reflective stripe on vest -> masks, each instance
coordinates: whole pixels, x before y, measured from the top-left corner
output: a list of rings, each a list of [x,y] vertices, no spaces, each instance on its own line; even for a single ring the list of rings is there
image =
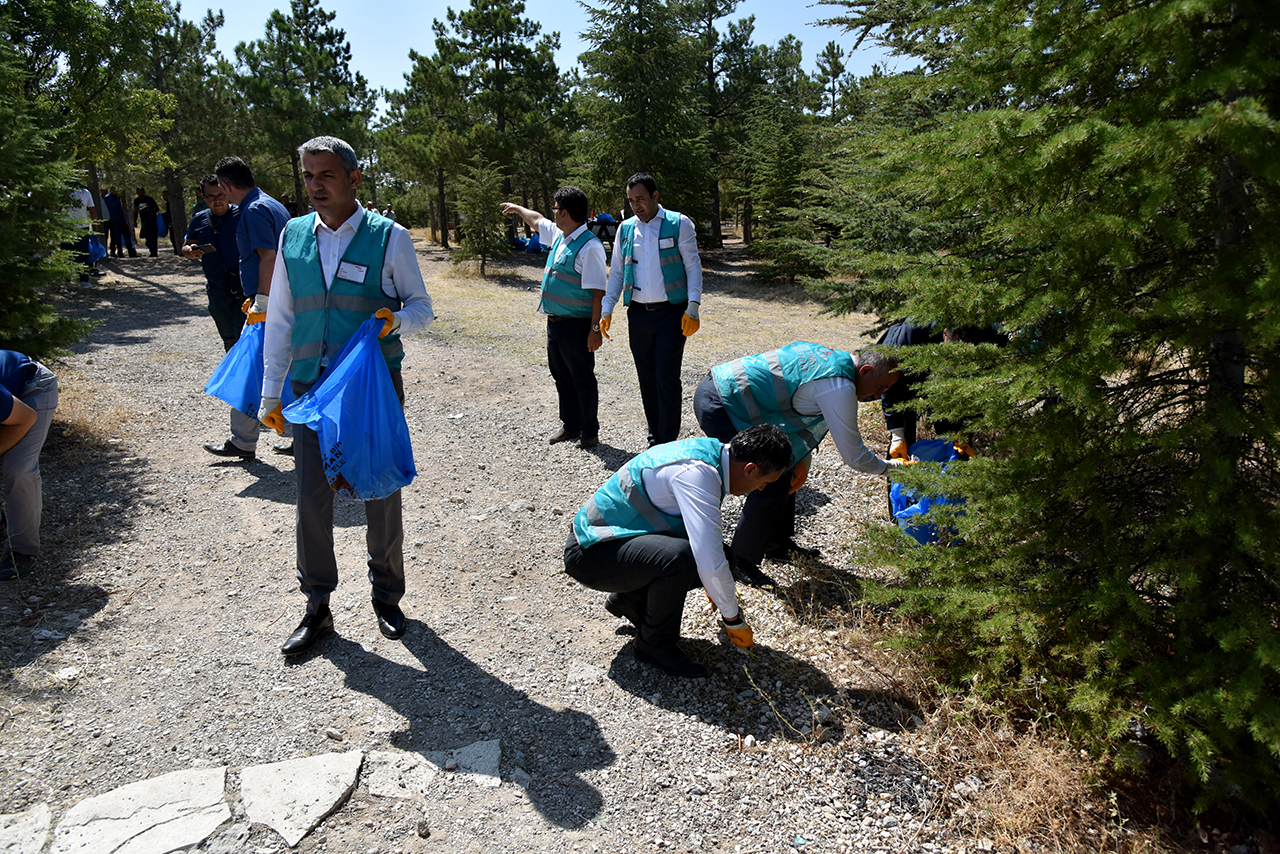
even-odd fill
[[[792,464],[796,463],[817,447],[828,432],[824,417],[803,415],[793,410],[792,399],[800,384],[824,378],[841,377],[856,381],[856,367],[850,353],[807,342],[796,341],[776,350],[746,357],[714,367],[711,372],[725,409],[738,430],[761,424],[774,424],[785,431],[792,444]]]
[[[304,382],[312,382],[320,375],[323,356],[335,354],[358,327],[380,308],[401,309],[401,300],[382,291],[381,281],[392,222],[380,214],[367,210],[341,261],[367,268],[362,282],[351,282],[336,275],[326,290],[315,233],[315,213],[293,219],[286,225],[282,247],[295,314],[291,339],[293,363],[292,378]],[[405,352],[398,335],[390,334],[378,342],[390,370],[399,370]]]
[[[582,290],[582,277],[573,267],[580,250],[592,240],[599,240],[586,229],[580,235],[565,246],[564,234],[558,235],[551,247],[542,283],[539,305],[539,309],[553,315],[590,318],[593,310],[593,298],[590,290]]]
[[[597,543],[633,537],[649,533],[661,533],[684,537],[687,533],[681,517],[664,513],[652,504],[643,487],[644,472],[682,461],[698,460],[713,466],[721,476],[721,501],[727,488],[728,474],[722,467],[724,444],[711,438],[694,438],[658,446],[640,454],[616,472],[574,516],[574,533],[580,545],[587,548]]]
[[[663,239],[672,239],[672,246],[667,249],[658,248],[659,262],[668,302],[677,303],[688,301],[687,276],[679,246],[681,213],[664,209],[664,215],[659,225],[659,247]],[[630,305],[635,280],[634,237],[637,220],[634,216],[620,224],[617,238],[621,255],[623,287],[622,300],[624,305]]]

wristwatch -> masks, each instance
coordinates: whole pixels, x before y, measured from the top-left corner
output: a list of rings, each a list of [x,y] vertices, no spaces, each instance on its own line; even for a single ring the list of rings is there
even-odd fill
[[[600,332],[601,330],[600,324],[598,323],[593,323],[591,327],[591,331]]]

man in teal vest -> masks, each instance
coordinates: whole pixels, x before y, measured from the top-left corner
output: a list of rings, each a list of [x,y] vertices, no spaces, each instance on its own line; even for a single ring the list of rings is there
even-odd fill
[[[602,345],[601,308],[605,285],[605,253],[602,242],[587,230],[586,224],[590,209],[586,194],[578,187],[570,185],[558,188],[554,197],[553,220],[549,220],[537,212],[510,202],[502,203],[503,215],[518,215],[532,228],[537,229],[540,243],[551,246],[542,282],[538,310],[547,315],[547,353],[549,369],[557,390],[561,429],[550,437],[549,444],[577,440],[583,449],[598,445],[598,388],[595,372],[595,352]]]
[[[746,495],[775,482],[790,463],[790,445],[782,429],[764,424],[739,433],[726,445],[715,439],[688,439],[651,448],[620,468],[577,513],[565,549],[565,572],[587,587],[609,593],[604,606],[610,613],[636,626],[635,657],[676,676],[705,677],[706,670],[683,653],[677,645],[686,593],[701,586],[718,610],[731,642],[745,649],[753,644],[752,632],[737,603],[736,590],[721,538],[720,508],[725,494]]]
[[[284,379],[292,366],[292,390],[299,398],[324,377],[330,361],[359,326],[373,315],[385,320],[380,343],[399,400],[403,403],[401,336],[425,329],[435,319],[409,233],[376,212],[362,208],[355,197],[363,176],[354,150],[343,140],[321,135],[299,147],[304,181],[315,212],[289,221],[282,234],[272,273],[271,301],[266,314],[262,423],[282,433],[284,425],[280,402]],[[281,649],[289,657],[311,649],[318,639],[334,629],[328,600],[338,581],[333,535],[333,493],[325,476],[317,433],[302,425],[295,425],[295,467],[298,493],[297,578],[307,601],[305,617]],[[368,577],[372,585],[372,603],[382,635],[394,639],[403,635],[407,623],[399,603],[405,592],[401,496],[399,490],[382,500],[365,502]]]
[[[687,216],[661,207],[654,177],[639,172],[627,179],[626,194],[634,215],[620,224],[615,240],[607,290],[603,302],[601,328],[607,337],[613,310],[619,302],[628,306],[628,335],[638,377],[650,446],[674,441],[679,437],[682,407],[681,367],[686,338],[698,331],[702,284],[702,272],[694,225]]]
[[[722,439],[754,424],[776,424],[788,435],[792,455],[784,478],[747,498],[732,543],[734,575],[742,581],[757,586],[776,586],[775,581],[759,569],[763,557],[785,561],[794,553],[814,557],[818,552],[795,544],[795,494],[807,476],[810,455],[829,431],[844,462],[858,472],[881,475],[905,461],[898,459],[884,460],[868,449],[862,439],[857,422],[858,402],[876,399],[901,377],[896,358],[873,346],[854,354],[799,340],[772,352],[748,356],[713,368],[697,387],[694,397],[694,414],[706,434]]]

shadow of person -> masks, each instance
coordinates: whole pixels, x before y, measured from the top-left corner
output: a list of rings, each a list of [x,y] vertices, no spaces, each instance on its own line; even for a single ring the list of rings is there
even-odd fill
[[[500,739],[504,777],[524,784],[530,802],[548,820],[566,829],[580,829],[600,815],[604,797],[580,776],[586,771],[612,765],[616,758],[594,718],[578,710],[546,707],[470,661],[420,621],[410,620],[402,643],[420,664],[420,668],[390,661],[339,635],[326,638],[314,655],[323,656],[344,672],[346,687],[378,699],[410,721],[408,729],[392,734],[390,743],[398,749],[420,753],[453,750],[479,741]],[[521,768],[529,775],[527,779],[516,771]]]
[[[852,692],[837,687],[823,671],[800,659],[757,642],[749,654],[727,644],[687,638],[680,642],[685,653],[708,668],[712,675],[704,680],[676,679],[634,659],[634,643],[626,643],[612,662],[607,676],[620,687],[642,700],[698,719],[740,737],[751,735],[758,741],[777,739],[798,742],[814,741],[839,734],[841,729],[862,719],[861,707],[879,707],[896,701],[887,693],[862,689]]]

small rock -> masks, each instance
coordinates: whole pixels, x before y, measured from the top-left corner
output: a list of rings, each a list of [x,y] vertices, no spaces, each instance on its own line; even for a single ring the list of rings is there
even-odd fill
[[[531,775],[523,768],[518,767],[513,769],[510,775],[510,781],[515,784],[525,788],[529,786],[532,780]]]
[[[514,512],[521,512],[519,511],[531,512],[535,510],[535,506],[532,501],[525,499],[521,499],[511,502],[508,506],[508,510]]]
[[[325,733],[328,738],[340,742],[344,740],[343,734],[335,728],[330,727],[326,729]]]
[[[445,770],[451,772],[458,770],[459,764],[456,759],[451,759],[446,762],[445,766]]]
[[[880,823],[882,827],[890,828],[898,826],[898,820],[892,816],[885,816]]]
[[[430,837],[430,827],[427,820],[424,819],[419,821],[416,827],[416,832],[419,837],[425,839]]]
[[[753,735],[748,734],[743,740],[743,745],[746,747],[751,747],[756,744],[756,740]]]

